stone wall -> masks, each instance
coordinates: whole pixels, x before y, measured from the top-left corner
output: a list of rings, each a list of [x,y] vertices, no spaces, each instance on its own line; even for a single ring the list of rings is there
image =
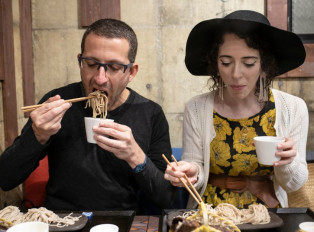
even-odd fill
[[[250,9],[264,13],[264,0],[147,0],[121,0],[121,19],[133,27],[138,36],[139,46],[137,60],[139,64],[139,73],[130,85],[134,89],[143,95],[159,103],[163,108],[169,121],[172,147],[182,147],[182,116],[185,102],[191,97],[208,90],[206,77],[194,77],[186,69],[184,63],[185,45],[187,37],[192,28],[200,21],[216,17],[221,17],[235,10],[242,9]],[[79,69],[77,62],[77,55],[80,51],[80,43],[84,30],[80,26],[80,15],[79,0],[52,0],[48,1],[42,0],[32,0],[33,53],[34,57],[35,87],[35,99],[36,103],[47,91],[73,82],[80,81]],[[313,97],[311,91],[314,86],[314,80],[310,78],[296,78],[294,79],[283,79],[274,83],[274,87],[281,89],[301,97],[306,100],[310,111],[310,122],[313,122]],[[20,57],[18,0],[12,0],[14,17],[14,38],[16,66],[16,75],[18,108],[19,132],[26,121],[20,109],[23,103]],[[0,151],[4,150],[2,107],[0,113]],[[314,142],[309,139],[307,148],[314,151]],[[314,135],[314,126],[310,126],[309,138]]]

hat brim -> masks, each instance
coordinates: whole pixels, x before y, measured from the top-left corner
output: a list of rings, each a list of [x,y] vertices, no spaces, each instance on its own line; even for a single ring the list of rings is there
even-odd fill
[[[214,75],[208,72],[208,64],[206,61],[206,54],[211,47],[214,41],[215,34],[221,33],[225,26],[233,22],[238,22],[242,29],[246,28],[249,30],[254,28],[254,31],[258,33],[261,37],[270,42],[272,50],[277,58],[279,71],[278,75],[285,73],[298,67],[304,62],[306,53],[301,39],[294,33],[287,31],[261,23],[236,19],[226,19],[223,18],[219,19],[214,19],[203,21],[195,26],[190,33],[187,41],[186,48],[185,64],[190,73],[194,75]]]

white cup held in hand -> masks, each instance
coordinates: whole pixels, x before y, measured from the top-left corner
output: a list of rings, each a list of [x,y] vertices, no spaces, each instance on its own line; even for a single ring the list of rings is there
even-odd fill
[[[8,232],[48,232],[49,230],[49,226],[47,223],[41,222],[23,222],[25,223],[21,223],[9,228],[7,231]]]
[[[118,226],[117,226],[113,224],[101,224],[96,226],[95,226],[90,229],[90,232],[118,232],[119,230]]]
[[[115,120],[111,119],[96,118],[88,117],[84,117],[85,126],[86,132],[87,141],[90,143],[96,143],[96,141],[94,139],[94,132],[92,128],[95,126],[98,127],[101,122],[106,120],[114,122],[113,121]]]
[[[257,136],[259,137],[254,137],[254,144],[256,148],[256,152],[258,160],[259,163],[265,165],[272,165],[276,162],[280,160],[280,157],[275,156],[275,154],[277,150],[277,145],[284,142],[285,138],[284,137],[266,136]]]

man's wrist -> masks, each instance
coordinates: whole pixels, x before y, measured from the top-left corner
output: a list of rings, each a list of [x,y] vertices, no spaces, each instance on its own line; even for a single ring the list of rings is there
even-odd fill
[[[143,163],[139,164],[134,168],[132,168],[132,170],[134,173],[138,173],[142,171],[143,171],[147,164],[147,155],[145,155],[145,159]]]

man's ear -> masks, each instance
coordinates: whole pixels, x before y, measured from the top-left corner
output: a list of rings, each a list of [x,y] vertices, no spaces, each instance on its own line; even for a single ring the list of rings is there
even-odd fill
[[[79,58],[81,54],[80,53],[77,55],[77,59],[79,68],[80,68]]]
[[[134,63],[130,69],[129,82],[131,82],[134,78],[136,75],[138,71],[139,67],[137,63]]]

